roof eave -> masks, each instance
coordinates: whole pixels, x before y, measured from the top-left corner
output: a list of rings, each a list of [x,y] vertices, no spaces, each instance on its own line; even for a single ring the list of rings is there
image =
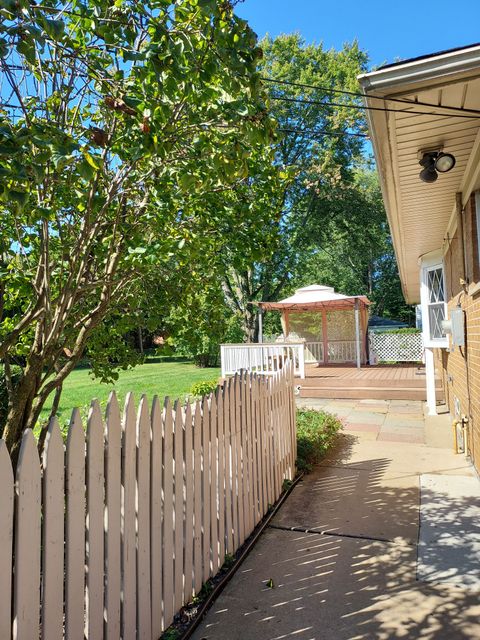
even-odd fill
[[[411,91],[411,86],[420,83],[429,82],[437,78],[445,79],[448,75],[459,74],[478,73],[480,66],[480,45],[475,45],[458,50],[410,61],[359,75],[358,79],[365,92],[385,93],[390,89],[396,89],[400,86],[407,91]]]

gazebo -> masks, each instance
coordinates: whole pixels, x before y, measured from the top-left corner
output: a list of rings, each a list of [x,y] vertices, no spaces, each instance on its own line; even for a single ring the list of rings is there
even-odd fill
[[[263,342],[261,320],[263,311],[280,311],[282,315],[282,327],[286,339],[299,339],[305,342],[305,362],[323,364],[356,363],[357,367],[367,363],[367,350],[368,307],[371,303],[366,296],[348,296],[335,292],[334,288],[322,285],[315,284],[297,290],[294,295],[278,302],[260,302],[260,342]]]

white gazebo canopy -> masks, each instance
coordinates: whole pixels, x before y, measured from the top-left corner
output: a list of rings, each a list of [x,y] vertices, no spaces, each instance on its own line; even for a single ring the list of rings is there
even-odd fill
[[[258,305],[265,310],[287,310],[310,311],[327,307],[333,309],[348,309],[355,306],[356,300],[368,306],[370,302],[366,296],[347,296],[342,294],[336,293],[333,287],[315,284],[295,290],[295,294],[278,302],[262,302]]]
[[[294,318],[311,318],[311,311],[318,315],[322,323],[314,331],[310,328],[304,335],[318,333],[317,337],[307,337],[307,348],[309,343],[322,353],[321,360],[329,362],[329,354],[334,348],[333,342],[345,342],[345,338],[339,339],[331,336],[332,325],[337,323],[328,319],[332,317],[332,312],[354,312],[354,329],[355,335],[347,338],[347,342],[354,339],[355,347],[355,357],[358,367],[366,357],[366,337],[368,318],[368,306],[370,302],[366,296],[349,296],[334,292],[334,287],[316,284],[298,289],[292,296],[277,302],[258,302],[261,311],[280,311],[282,315],[282,325],[286,336],[290,335],[290,328]],[[262,320],[260,312],[260,341],[262,341]],[[335,359],[335,354],[331,353],[330,360]],[[308,324],[312,324],[309,319]],[[316,346],[321,343],[320,347]]]

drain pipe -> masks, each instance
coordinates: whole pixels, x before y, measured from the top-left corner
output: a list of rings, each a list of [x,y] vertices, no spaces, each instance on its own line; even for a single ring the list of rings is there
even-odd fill
[[[305,473],[301,473],[292,483],[278,501],[273,509],[263,520],[254,531],[250,539],[242,550],[234,565],[215,586],[213,590],[199,608],[196,616],[184,633],[178,640],[188,640],[193,634],[200,624],[208,610],[238,570],[264,531],[299,481],[303,479]]]

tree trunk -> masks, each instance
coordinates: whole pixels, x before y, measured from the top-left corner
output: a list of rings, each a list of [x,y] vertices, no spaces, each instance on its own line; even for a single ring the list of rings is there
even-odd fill
[[[245,310],[243,318],[243,328],[245,336],[246,343],[258,343],[259,331],[258,313],[255,307],[254,309],[251,304],[248,304]]]
[[[42,368],[42,359],[36,356],[30,358],[28,363],[20,380],[13,391],[13,395],[10,400],[10,406],[5,425],[3,436],[12,459],[13,464],[16,465],[23,432],[28,424],[34,400],[38,390]]]
[[[139,326],[138,329],[138,341],[140,353],[141,353],[143,357],[144,353],[143,336],[143,334],[142,327]]]

